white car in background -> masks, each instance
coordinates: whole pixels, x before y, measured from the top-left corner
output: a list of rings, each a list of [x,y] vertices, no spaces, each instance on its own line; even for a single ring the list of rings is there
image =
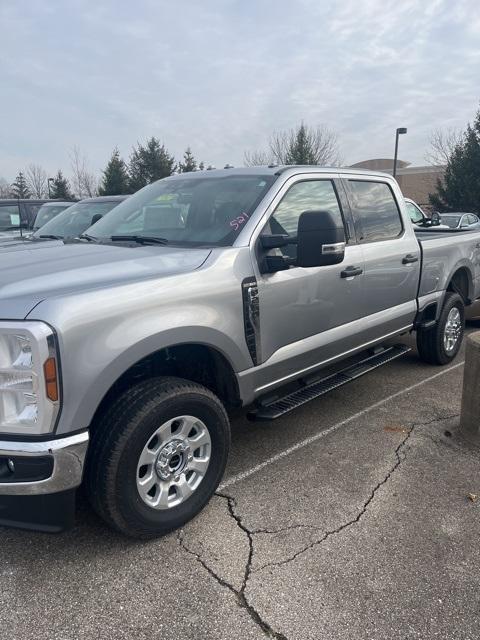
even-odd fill
[[[433,219],[428,216],[425,213],[416,202],[409,198],[404,198],[408,214],[413,224],[420,229],[425,230],[426,227],[430,230],[448,230],[449,226],[442,224],[435,216]]]

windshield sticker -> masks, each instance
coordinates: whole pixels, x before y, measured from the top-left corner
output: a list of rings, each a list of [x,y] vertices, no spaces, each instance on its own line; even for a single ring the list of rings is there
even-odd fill
[[[238,230],[242,224],[243,224],[248,220],[249,216],[244,212],[238,216],[230,221],[230,225],[235,231],[239,231]]]

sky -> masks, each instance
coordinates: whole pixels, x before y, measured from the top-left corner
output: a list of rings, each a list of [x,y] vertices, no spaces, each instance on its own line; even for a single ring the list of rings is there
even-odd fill
[[[199,0],[0,0],[0,176],[12,181],[18,171],[31,163],[41,164],[50,174],[60,168],[69,174],[71,149],[76,145],[87,158],[92,171],[101,172],[116,145],[126,160],[134,144],[154,135],[178,158],[189,145],[197,159],[221,168],[226,162],[241,167],[245,151],[265,148],[270,134],[299,124],[324,125],[337,133],[344,165],[374,157],[392,157],[396,127],[408,127],[408,134],[401,137],[399,157],[415,164],[424,164],[431,129],[463,128],[473,119],[480,102],[480,0]]]

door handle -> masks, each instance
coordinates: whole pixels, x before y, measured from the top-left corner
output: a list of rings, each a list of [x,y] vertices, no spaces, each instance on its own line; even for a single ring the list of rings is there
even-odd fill
[[[340,274],[341,278],[347,278],[359,275],[363,273],[363,269],[362,269],[358,267],[350,266],[343,270]]]
[[[419,259],[418,256],[411,254],[407,254],[402,260],[402,264],[408,264],[418,262]]]

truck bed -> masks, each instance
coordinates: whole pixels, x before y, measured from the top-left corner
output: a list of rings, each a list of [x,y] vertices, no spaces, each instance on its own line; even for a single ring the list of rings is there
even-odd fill
[[[414,232],[421,248],[422,258],[421,278],[419,290],[419,298],[435,292],[445,291],[454,273],[460,269],[465,268],[472,274],[472,290],[469,295],[473,300],[480,297],[480,231],[472,230],[455,230],[445,231],[441,230],[435,231],[422,230]]]

